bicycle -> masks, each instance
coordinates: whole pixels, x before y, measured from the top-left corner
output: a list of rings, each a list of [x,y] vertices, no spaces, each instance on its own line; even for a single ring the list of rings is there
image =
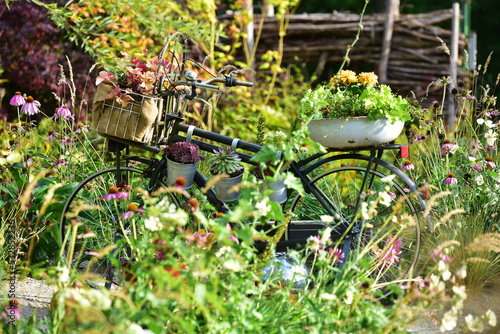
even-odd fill
[[[343,238],[342,250],[347,260],[351,249],[362,248],[377,233],[386,228],[385,221],[392,213],[391,207],[376,203],[377,215],[368,221],[360,218],[363,202],[367,202],[373,194],[385,191],[401,203],[401,216],[411,223],[409,227],[402,229],[398,236],[402,245],[399,263],[384,270],[385,280],[404,279],[412,276],[420,249],[420,236],[421,214],[426,208],[425,197],[408,176],[394,165],[382,159],[383,153],[388,150],[400,150],[402,158],[406,156],[408,148],[402,145],[389,144],[380,146],[349,149],[327,149],[325,153],[317,153],[290,163],[287,170],[300,180],[307,195],[303,197],[292,189],[288,189],[286,201],[281,204],[283,210],[292,212],[292,218],[283,237],[277,244],[277,251],[283,251],[295,247],[303,247],[311,236],[315,236],[328,225],[332,227],[331,239],[336,240]],[[198,145],[201,151],[211,152],[223,145],[233,146],[244,164],[257,165],[252,159],[253,155],[261,150],[262,146],[185,124],[184,109],[189,102],[206,102],[197,96],[197,89],[220,90],[218,84],[223,84],[227,87],[242,86],[254,86],[251,82],[238,81],[234,77],[226,75],[199,81],[194,72],[186,71],[184,59],[175,72],[166,74],[158,80],[158,103],[161,112],[154,124],[154,133],[150,143],[143,143],[100,133],[105,138],[109,140],[109,150],[116,154],[115,166],[97,171],[83,180],[73,191],[65,204],[60,225],[61,243],[66,241],[73,217],[78,217],[82,226],[76,228],[95,234],[94,238],[76,242],[77,249],[71,253],[73,265],[84,271],[88,265],[96,266],[91,270],[103,276],[107,289],[112,285],[112,266],[104,261],[98,266],[84,254],[98,249],[102,249],[123,237],[118,231],[120,222],[111,204],[101,201],[111,186],[120,189],[134,189],[140,185],[150,193],[167,186],[167,162],[165,156],[150,159],[130,154],[130,147],[156,154],[161,153],[161,146],[180,141],[190,141]],[[231,210],[227,204],[217,199],[214,188],[203,193],[207,201],[219,212],[225,213]],[[207,179],[197,170],[194,179],[194,191],[204,189],[207,185]],[[169,194],[169,201],[179,208],[184,198]],[[127,201],[121,201],[120,205],[124,206],[140,197],[140,193],[131,193]],[[127,249],[114,250],[113,257],[127,257]],[[324,216],[334,217],[333,222],[324,222]],[[130,226],[122,226],[122,230],[132,233]],[[370,250],[370,256],[377,257],[377,250]],[[259,249],[265,248],[265,243],[254,245]],[[130,167],[139,163],[147,168]],[[384,241],[380,241],[379,249],[384,248]],[[394,175],[394,179],[388,180],[387,175]],[[83,208],[81,200],[89,206]],[[70,215],[76,209],[76,214]]]

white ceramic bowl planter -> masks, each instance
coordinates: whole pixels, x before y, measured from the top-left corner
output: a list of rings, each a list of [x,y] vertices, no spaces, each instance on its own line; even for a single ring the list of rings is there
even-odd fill
[[[312,140],[328,148],[337,148],[342,149],[347,148],[366,147],[388,143],[397,138],[404,128],[404,122],[400,121],[391,124],[387,118],[381,117],[375,120],[371,120],[365,116],[351,118],[311,120],[308,125],[308,129]]]

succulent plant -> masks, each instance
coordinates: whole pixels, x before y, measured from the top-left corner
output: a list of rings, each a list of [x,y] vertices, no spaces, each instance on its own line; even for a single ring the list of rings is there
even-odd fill
[[[179,163],[190,164],[198,162],[205,159],[205,157],[199,154],[199,148],[196,144],[185,142],[176,142],[170,146],[166,146],[164,150],[165,153],[169,159]]]
[[[209,161],[210,165],[210,170],[213,175],[222,174],[228,174],[231,176],[235,176],[240,174],[244,167],[240,163],[241,160],[236,151],[231,149],[232,148],[228,146],[223,148],[222,147],[215,151]]]

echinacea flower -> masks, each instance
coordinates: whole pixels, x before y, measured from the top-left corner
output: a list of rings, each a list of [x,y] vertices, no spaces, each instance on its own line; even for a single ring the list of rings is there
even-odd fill
[[[340,248],[336,248],[334,251],[332,247],[331,249],[330,247],[329,252],[331,255],[331,260],[335,262],[336,263],[343,263],[342,259],[346,256],[345,255]]]
[[[403,245],[399,237],[394,238],[390,235],[386,244],[382,250],[379,249],[377,253],[378,256],[377,261],[381,262],[380,266],[386,268],[390,267],[394,263],[400,260],[398,256],[402,253],[401,249]]]
[[[175,181],[174,187],[181,189],[183,189],[185,185],[186,187],[186,182],[185,178],[181,177],[178,177]]]
[[[129,193],[127,192],[120,192],[115,186],[111,186],[110,188],[109,186],[108,194],[105,195],[100,198],[100,200],[105,200],[110,201],[114,199],[118,200],[119,202],[120,198],[128,199],[129,195]]]
[[[479,165],[479,159],[476,159],[476,163],[471,166],[473,169],[479,172],[483,171],[483,167],[480,163]]]
[[[140,208],[134,203],[130,203],[127,208],[127,212],[126,212],[119,218],[124,219],[128,219],[132,217],[136,212],[139,213],[144,214],[145,212],[145,210],[141,208]]]
[[[16,92],[14,96],[12,97],[10,101],[10,105],[15,106],[21,106],[25,104],[25,101],[23,97],[20,92]]]
[[[444,138],[443,144],[441,148],[441,154],[445,155],[446,154],[450,153],[453,147],[453,144],[451,140],[447,138],[445,140]]]
[[[481,142],[478,140],[472,139],[474,140],[471,140],[468,147],[470,152],[473,154],[477,153],[477,152],[483,148]]]
[[[52,142],[57,139],[57,138],[59,135],[58,133],[52,130],[49,130],[48,133],[48,137],[44,138],[44,140]]]
[[[458,184],[458,182],[453,173],[449,173],[448,177],[444,179],[445,184],[449,184],[447,185],[454,184]]]
[[[489,156],[485,158],[486,162],[486,167],[490,169],[494,169],[496,166],[497,165],[493,162],[493,158],[490,156]]]
[[[77,134],[83,133],[87,133],[89,132],[88,127],[89,129],[89,125],[84,125],[83,123],[79,122],[77,126],[77,130],[75,130],[75,133],[79,133]]]
[[[22,105],[21,112],[28,115],[34,115],[38,113],[39,113],[40,102],[33,99],[33,97],[29,96],[28,97],[26,100],[26,103]]]
[[[404,171],[412,170],[414,169],[414,165],[408,160],[405,160],[401,168]]]
[[[74,117],[66,105],[63,105],[63,106],[57,109],[53,117],[54,117],[54,120],[56,120],[60,117],[67,121],[67,120],[74,119]]]

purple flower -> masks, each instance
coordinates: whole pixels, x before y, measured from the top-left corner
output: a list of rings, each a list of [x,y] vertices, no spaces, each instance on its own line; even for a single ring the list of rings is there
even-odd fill
[[[491,152],[495,151],[495,145],[491,145],[487,144],[485,149]]]
[[[476,163],[472,165],[472,168],[477,171],[479,172],[483,171],[483,167],[478,163]]]
[[[56,167],[63,164],[67,163],[69,161],[66,161],[66,160],[62,158],[57,158],[59,159],[55,161],[54,164]]]
[[[493,158],[489,156],[485,158],[486,162],[486,167],[490,169],[494,169],[496,166],[497,165],[493,162]]]
[[[76,141],[76,138],[69,138],[65,136],[64,138],[60,140],[65,146],[67,146],[71,144],[72,142]]]
[[[74,130],[76,131],[74,132],[79,134],[83,132],[83,133],[87,133],[89,132],[88,127],[89,129],[89,125],[84,125],[83,123],[79,122],[77,126],[77,130]]]
[[[401,168],[403,171],[414,170],[414,166],[409,160],[405,160],[404,163]]]
[[[14,96],[12,97],[10,101],[10,105],[15,106],[21,106],[25,104],[25,101],[23,97],[20,92],[16,92]]]
[[[108,191],[108,194],[105,195],[100,198],[100,200],[105,200],[110,201],[114,199],[116,199],[119,203],[120,198],[128,199],[129,195],[129,193],[127,192],[120,192],[116,187],[112,186],[111,186]]]
[[[25,104],[22,106],[21,111],[23,113],[29,115],[34,115],[38,113],[39,113],[40,102],[33,99],[33,97],[29,96],[28,97]]]
[[[44,140],[52,142],[57,139],[57,138],[59,135],[58,133],[52,130],[49,130],[48,133],[49,134],[48,137],[44,138]]]
[[[7,313],[2,312],[0,315],[2,318],[9,319],[13,319],[10,317],[14,317],[15,320],[19,320],[20,318],[20,313],[17,306],[6,306],[5,310],[6,312]]]
[[[437,261],[441,260],[446,263],[450,263],[451,261],[451,257],[435,250],[436,249],[433,249],[430,254],[431,258],[437,262]]]
[[[236,236],[232,235],[228,235],[227,238],[231,241],[235,242],[239,244],[239,240]]]
[[[67,105],[63,105],[63,106],[57,109],[53,117],[54,117],[54,120],[56,120],[60,117],[64,118],[64,120],[74,119],[74,118],[70,111],[66,106]]]
[[[448,177],[444,179],[445,184],[449,184],[447,185],[453,184],[457,184],[458,182],[453,173],[449,173]]]
[[[342,250],[338,248],[334,250],[332,249],[334,248],[330,248],[329,251],[329,252],[331,255],[331,259],[336,263],[343,263],[342,259],[346,256],[345,255],[342,251]],[[333,255],[332,253],[333,251]]]
[[[386,244],[382,250],[378,249],[378,257],[377,261],[383,262],[379,265],[382,267],[388,268],[395,262],[399,262],[398,256],[402,253],[401,249],[402,247],[402,243],[400,238],[394,238],[390,235]]]
[[[473,154],[477,153],[477,152],[483,148],[481,142],[478,140],[472,139],[474,140],[471,140],[468,147],[470,152]]]
[[[132,217],[136,212],[139,213],[144,214],[145,212],[142,208],[138,208],[138,207],[136,204],[132,203],[128,205],[127,210],[121,217],[123,219],[128,219]]]

